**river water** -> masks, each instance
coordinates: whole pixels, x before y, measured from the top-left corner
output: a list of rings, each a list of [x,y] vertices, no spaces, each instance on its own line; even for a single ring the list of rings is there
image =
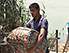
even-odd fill
[[[40,7],[40,8],[45,10],[47,16],[47,19],[49,23],[49,31],[48,29],[49,33],[49,34],[56,30],[57,28],[59,32],[61,31],[64,26],[66,27],[65,28],[64,35],[58,36],[60,37],[59,44],[65,43],[66,41],[66,36],[67,26],[65,26],[68,21],[69,21],[69,0],[34,0],[36,1],[30,0],[25,0],[25,5],[28,7],[31,3],[35,2],[39,3]],[[45,9],[43,7],[42,2],[44,4],[45,8]],[[47,36],[50,37],[50,35]]]

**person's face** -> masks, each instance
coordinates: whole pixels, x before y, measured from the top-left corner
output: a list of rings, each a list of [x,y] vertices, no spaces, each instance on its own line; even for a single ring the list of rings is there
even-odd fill
[[[30,9],[30,10],[32,17],[36,18],[38,16],[40,9],[37,9],[33,7],[31,8]]]

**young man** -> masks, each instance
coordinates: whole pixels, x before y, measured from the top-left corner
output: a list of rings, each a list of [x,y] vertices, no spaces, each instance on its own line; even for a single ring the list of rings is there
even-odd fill
[[[33,19],[28,22],[26,26],[26,27],[34,29],[38,31],[39,33],[40,31],[40,36],[39,34],[38,39],[36,43],[32,49],[31,47],[28,51],[27,49],[27,53],[31,53],[36,50],[36,49],[40,43],[41,43],[43,38],[46,38],[47,41],[48,26],[48,22],[47,19],[41,16],[40,13],[40,8],[38,4],[36,3],[32,3],[29,7],[31,14],[33,18]],[[49,51],[47,47],[46,53],[49,53]]]

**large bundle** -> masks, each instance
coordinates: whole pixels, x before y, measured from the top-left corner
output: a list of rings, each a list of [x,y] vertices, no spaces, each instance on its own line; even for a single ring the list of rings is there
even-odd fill
[[[17,53],[25,53],[26,50],[32,47],[33,47],[37,40],[37,38],[39,34],[40,33],[35,30],[29,28],[23,27],[19,27],[15,29],[11,31],[12,32],[8,35],[7,39],[8,37],[8,42],[13,46]],[[43,40],[41,44],[40,44],[36,50],[37,51],[32,52],[35,53],[45,53],[46,49],[46,44],[44,40]]]

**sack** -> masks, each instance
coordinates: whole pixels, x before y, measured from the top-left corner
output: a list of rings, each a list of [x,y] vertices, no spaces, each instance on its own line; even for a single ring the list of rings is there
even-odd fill
[[[8,35],[7,39],[8,37],[8,42],[13,46],[17,53],[25,53],[25,49],[26,50],[32,47],[33,47],[37,40],[37,38],[39,34],[40,33],[36,31],[36,30],[24,27],[19,27],[15,29],[11,31],[12,32]],[[46,51],[46,44],[44,40],[42,42],[38,47],[33,53],[45,53]]]

